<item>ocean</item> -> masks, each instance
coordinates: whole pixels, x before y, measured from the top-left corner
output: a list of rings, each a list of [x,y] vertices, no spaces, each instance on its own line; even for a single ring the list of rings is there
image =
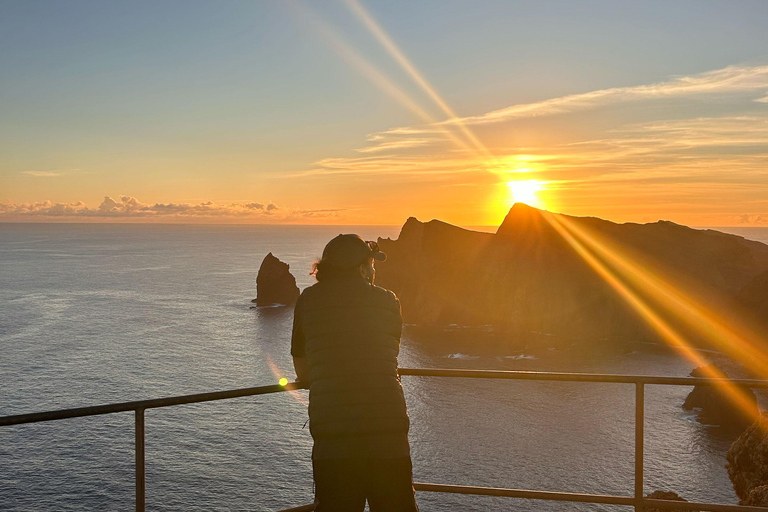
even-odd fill
[[[398,236],[399,227],[345,227],[75,224],[0,224],[0,415],[7,415],[277,383],[280,377],[294,378],[289,351],[292,310],[286,307],[251,308],[258,266],[268,251],[289,264],[301,289],[313,283],[309,268],[328,240],[340,232],[357,232],[367,239]],[[634,387],[612,384],[471,380],[403,376],[410,417],[414,480],[423,482],[630,495],[633,488],[633,449]],[[313,495],[305,391],[147,410],[147,511],[269,511],[309,503]],[[0,428],[0,511],[130,511],[134,508],[133,414],[124,413]],[[687,376],[693,364],[655,344],[631,351],[577,348],[537,335],[530,340],[508,339],[488,326],[447,326],[431,328],[406,325],[399,365],[411,367],[562,371]],[[681,405],[690,389],[670,386],[649,386],[646,391],[645,488],[674,491],[689,500],[733,503],[737,501],[725,469],[725,455],[732,438],[715,427],[702,426]],[[422,511],[487,511],[623,510],[627,508],[425,493],[416,494]],[[768,243],[768,228],[721,228]],[[709,353],[712,360],[734,367],[719,354]]]

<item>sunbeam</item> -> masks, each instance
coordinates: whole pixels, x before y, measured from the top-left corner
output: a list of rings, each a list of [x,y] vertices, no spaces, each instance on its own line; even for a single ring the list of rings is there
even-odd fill
[[[696,351],[693,346],[638,294],[634,291],[614,272],[591,251],[593,243],[588,245],[569,228],[573,223],[565,223],[563,217],[547,212],[543,212],[544,219],[558,232],[569,245],[590,267],[612,287],[627,304],[659,334],[664,341],[680,350],[685,357],[696,365],[703,367],[708,378],[725,379],[715,383],[747,417],[754,419],[754,410],[745,392],[728,380],[725,374],[708,365],[709,362]]]
[[[490,151],[464,123],[462,120],[404,54],[384,30],[358,0],[345,0],[346,4],[390,55],[408,74],[446,115],[450,118],[442,124],[456,125],[464,135],[471,143],[473,147],[487,159],[496,159]]]

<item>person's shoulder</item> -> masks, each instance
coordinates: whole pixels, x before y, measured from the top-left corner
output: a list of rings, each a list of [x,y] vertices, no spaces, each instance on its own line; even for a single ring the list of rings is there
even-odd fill
[[[394,292],[388,289],[375,285],[370,285],[370,287],[377,299],[381,301],[396,307],[399,309],[399,300]]]
[[[317,295],[319,289],[318,285],[321,283],[316,283],[307,287],[301,292],[299,297],[297,301],[297,305],[305,302],[308,300],[312,300],[313,297]]]

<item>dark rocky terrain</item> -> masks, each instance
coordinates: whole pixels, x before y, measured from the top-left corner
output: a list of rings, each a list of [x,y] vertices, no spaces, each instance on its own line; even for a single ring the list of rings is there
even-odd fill
[[[768,416],[764,415],[747,428],[733,444],[727,454],[727,470],[741,505],[768,506]]]
[[[518,203],[511,210],[495,234],[471,231],[435,220],[424,223],[412,217],[405,223],[397,240],[379,239],[379,246],[389,256],[386,262],[377,263],[377,284],[395,291],[401,301],[405,322],[420,324],[490,325],[514,331],[563,335],[573,339],[581,337],[643,340],[656,338],[654,333],[627,302],[547,220],[549,216],[590,234],[591,238],[643,269],[648,269],[678,290],[695,296],[698,302],[729,318],[739,315],[760,320],[763,309],[768,310],[768,245],[712,230],[698,230],[666,221],[644,224],[619,224],[596,218],[583,218],[552,214]],[[630,289],[663,315],[664,305],[659,297],[646,294],[625,272],[621,280]],[[617,264],[594,252],[595,258],[613,272]],[[707,343],[691,331],[689,339],[702,346]],[[667,319],[675,328],[686,329],[671,316]]]

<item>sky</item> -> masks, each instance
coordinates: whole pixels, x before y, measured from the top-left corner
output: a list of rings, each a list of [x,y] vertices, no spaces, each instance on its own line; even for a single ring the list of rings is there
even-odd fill
[[[247,0],[79,1],[0,0],[0,221],[187,222],[398,225],[411,216],[467,226],[499,224],[515,200],[556,212],[628,222],[652,222],[662,219],[694,226],[768,225],[768,1],[555,1]]]

